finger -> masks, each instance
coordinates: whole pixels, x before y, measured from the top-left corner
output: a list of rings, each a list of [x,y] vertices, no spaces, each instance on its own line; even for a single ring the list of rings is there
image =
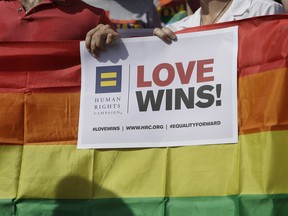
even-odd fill
[[[91,54],[95,57],[100,54],[99,53],[99,52],[105,50],[106,46],[108,45],[112,45],[117,38],[119,38],[119,34],[113,29],[110,27],[112,26],[106,25],[101,24],[91,30],[87,33],[85,41],[86,47]]]
[[[94,48],[95,46],[95,41],[92,41],[93,39],[94,34],[104,26],[103,24],[99,24],[99,25],[92,29],[86,34],[85,43],[86,49],[89,50],[87,51],[91,53],[93,51],[91,50],[93,46]]]
[[[85,40],[85,45],[87,50],[92,54],[92,48],[94,48],[94,49],[93,49],[95,53],[95,42],[93,39],[93,37],[97,31],[98,31],[102,28],[103,28],[104,25],[102,24],[97,25],[95,28],[94,28],[89,31],[86,35]]]
[[[101,51],[105,50],[105,48],[104,43],[105,43],[102,37],[100,36],[95,37],[95,34],[94,34],[91,41],[90,47],[91,53],[93,57],[97,57]]]
[[[94,35],[92,37],[92,42],[95,47],[99,50],[105,50],[106,46],[106,39],[107,35],[106,32],[101,29],[94,33]]]
[[[111,44],[112,46],[119,37],[119,34],[117,32],[113,31],[114,32],[108,33],[106,40],[106,44],[111,46]]]
[[[86,35],[85,42],[86,49],[90,52],[91,52],[91,47],[92,35],[94,34],[95,30],[96,29],[94,29],[90,30]]]
[[[103,50],[105,50],[106,46],[107,45],[111,44],[118,34],[118,33],[113,30],[109,25],[104,25],[96,31],[95,32],[92,37],[92,40],[95,40],[95,45],[98,49]]]
[[[167,34],[165,35],[168,35],[171,40],[176,40],[177,38],[175,33],[170,29],[166,27],[163,27],[162,30],[163,31]]]
[[[162,29],[158,28],[155,28],[153,32],[153,34],[159,37],[160,39],[169,44],[171,43],[171,39],[169,35],[168,36],[167,32],[163,31],[163,27]]]
[[[112,45],[115,41],[115,40],[119,38],[119,34],[109,26],[107,25],[95,32],[92,38],[91,48],[93,53],[96,55],[101,51],[105,50],[107,46],[108,46]]]

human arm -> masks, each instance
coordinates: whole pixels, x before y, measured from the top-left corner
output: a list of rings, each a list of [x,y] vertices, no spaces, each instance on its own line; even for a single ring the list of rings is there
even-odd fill
[[[164,28],[155,28],[153,31],[153,35],[158,36],[160,39],[169,44],[173,41],[176,41],[177,40],[177,36],[176,35],[172,30],[167,27],[162,27]]]
[[[105,50],[107,46],[109,46],[113,45],[116,40],[120,37],[118,32],[111,27],[110,25],[106,24],[99,24],[94,28],[87,33],[85,40],[86,47],[89,52],[90,52],[92,56],[96,57],[99,56],[100,52]]]

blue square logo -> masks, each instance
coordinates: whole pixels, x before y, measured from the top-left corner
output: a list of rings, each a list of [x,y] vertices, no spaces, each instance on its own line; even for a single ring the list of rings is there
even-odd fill
[[[120,65],[116,65],[118,66],[106,66],[96,67],[96,85],[95,92],[96,94],[101,93],[106,93],[121,92],[122,71],[122,66]]]

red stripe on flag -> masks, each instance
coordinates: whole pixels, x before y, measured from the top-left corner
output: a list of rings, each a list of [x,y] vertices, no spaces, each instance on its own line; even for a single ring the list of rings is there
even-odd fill
[[[235,21],[191,28],[180,31],[178,33],[193,32],[237,26],[239,27],[239,37],[238,60],[238,73],[239,77],[246,76],[252,74],[259,73],[275,69],[288,67],[287,57],[288,55],[288,15],[275,15],[271,16],[256,17],[248,19]]]
[[[20,93],[29,92],[61,92],[80,91],[80,66],[79,41],[60,41],[58,42],[16,42],[0,43],[0,92],[22,92]]]

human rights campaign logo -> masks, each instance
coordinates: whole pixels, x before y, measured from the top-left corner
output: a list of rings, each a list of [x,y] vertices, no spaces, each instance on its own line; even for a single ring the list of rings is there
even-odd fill
[[[121,84],[122,70],[122,66],[120,65],[116,65],[118,66],[106,66],[96,67],[96,86],[95,93],[104,93],[121,92]]]

